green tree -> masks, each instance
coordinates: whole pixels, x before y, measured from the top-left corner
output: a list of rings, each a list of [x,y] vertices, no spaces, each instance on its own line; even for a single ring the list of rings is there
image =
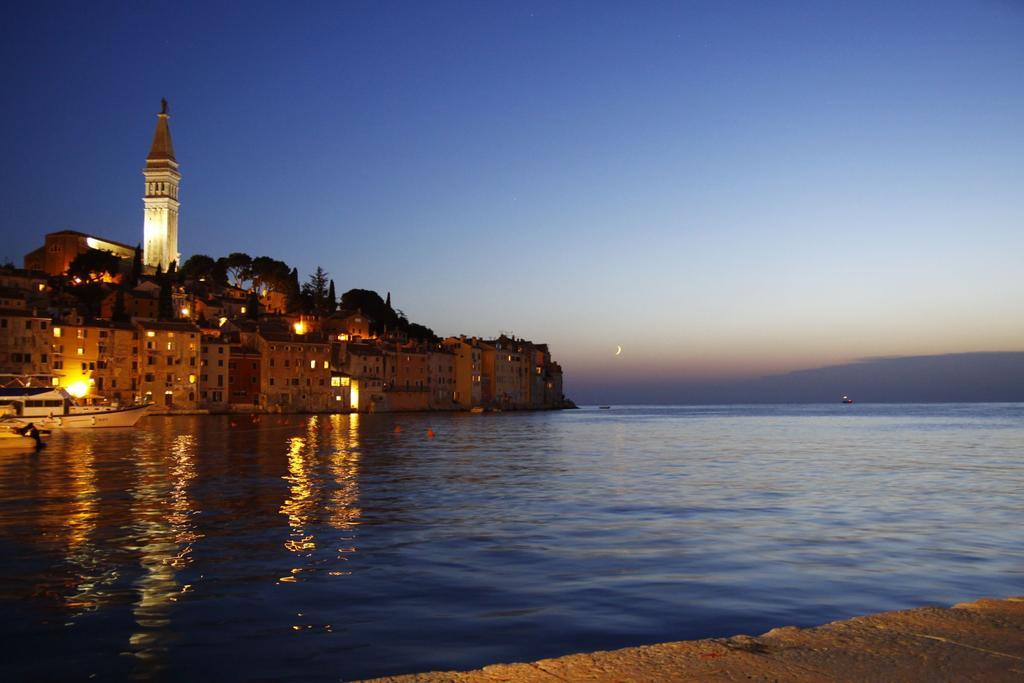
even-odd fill
[[[160,289],[158,303],[158,317],[163,320],[173,320],[175,317],[173,307],[173,301],[172,292],[173,284],[170,278],[164,274],[162,267],[158,264],[156,274],[156,282],[160,285]]]
[[[309,310],[321,313],[326,311],[328,291],[328,273],[318,266],[315,272],[309,276],[308,282],[303,285],[302,292],[303,297],[306,301]]]
[[[138,244],[134,252],[132,263],[128,278],[128,283],[129,287],[134,288],[139,284],[143,271],[143,254],[141,244]]]
[[[216,260],[209,256],[204,254],[194,254],[185,261],[180,270],[181,275],[187,280],[202,280],[213,281],[216,267]]]
[[[326,304],[327,313],[334,313],[337,309],[337,301],[334,282],[331,278],[329,285]]]
[[[247,254],[240,252],[235,252],[226,257],[218,258],[218,265],[224,268],[225,275],[227,280],[236,287],[242,288],[244,283],[250,281],[252,277],[252,258]]]
[[[102,281],[105,275],[112,277],[120,273],[121,260],[111,252],[94,249],[90,249],[76,256],[69,266],[66,275],[69,281],[74,284]]]

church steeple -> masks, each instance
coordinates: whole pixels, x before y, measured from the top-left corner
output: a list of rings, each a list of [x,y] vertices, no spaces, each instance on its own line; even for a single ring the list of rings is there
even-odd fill
[[[161,162],[172,161],[176,162],[168,122],[169,116],[167,99],[161,99],[162,109],[158,116],[157,124],[149,154],[147,157],[147,167],[152,162]]]
[[[178,198],[180,175],[174,153],[168,121],[169,117],[167,101],[163,99],[161,111],[157,115],[157,124],[143,174],[145,178],[144,215],[144,264],[154,268],[159,266],[166,272],[171,261],[177,261],[179,257],[177,249],[178,216],[180,205]]]

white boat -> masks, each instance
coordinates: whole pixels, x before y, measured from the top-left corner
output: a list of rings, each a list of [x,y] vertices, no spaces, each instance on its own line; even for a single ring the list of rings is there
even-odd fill
[[[22,426],[32,423],[41,430],[94,428],[103,427],[130,427],[136,424],[147,412],[151,404],[134,405],[125,407],[115,406],[80,406],[75,404],[73,397],[60,387],[0,387],[0,410],[11,424]]]

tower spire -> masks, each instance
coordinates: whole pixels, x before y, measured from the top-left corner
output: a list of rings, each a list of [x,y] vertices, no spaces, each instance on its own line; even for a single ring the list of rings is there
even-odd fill
[[[168,270],[170,263],[178,260],[177,242],[179,202],[178,197],[180,175],[175,157],[168,120],[169,116],[167,99],[162,99],[152,143],[143,173],[145,178],[144,213],[144,263],[153,268],[160,266],[164,271]]]
[[[162,107],[161,112],[157,114],[158,119],[150,151],[147,157],[147,167],[152,166],[151,162],[164,162],[168,161],[175,162],[174,151],[168,122],[169,116],[167,99],[161,99]]]

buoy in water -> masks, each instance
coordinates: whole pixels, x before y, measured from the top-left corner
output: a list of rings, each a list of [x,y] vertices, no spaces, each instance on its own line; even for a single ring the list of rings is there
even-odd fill
[[[435,433],[433,429],[428,427],[427,432],[427,438],[431,439],[435,437]]]

